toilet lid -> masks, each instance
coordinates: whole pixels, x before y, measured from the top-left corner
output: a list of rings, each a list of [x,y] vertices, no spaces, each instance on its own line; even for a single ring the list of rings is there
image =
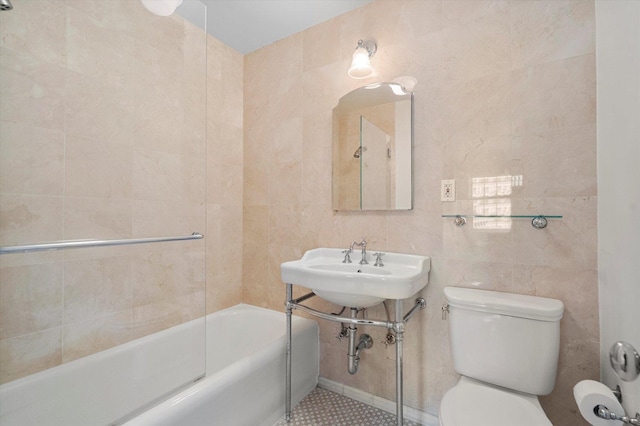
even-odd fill
[[[459,383],[445,394],[440,405],[440,426],[552,426],[538,402],[537,397],[509,391],[462,377]]]

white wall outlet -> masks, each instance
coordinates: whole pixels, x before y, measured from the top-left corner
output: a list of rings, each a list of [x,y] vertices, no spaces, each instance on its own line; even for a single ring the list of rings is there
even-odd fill
[[[451,202],[455,201],[455,180],[441,180],[441,201],[446,202]]]

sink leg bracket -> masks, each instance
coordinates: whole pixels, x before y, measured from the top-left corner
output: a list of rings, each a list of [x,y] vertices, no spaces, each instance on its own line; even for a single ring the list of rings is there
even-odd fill
[[[403,344],[405,327],[407,323],[418,311],[426,307],[426,301],[422,298],[417,298],[414,305],[408,313],[403,316],[403,309],[402,300],[395,300],[395,321],[374,320],[340,316],[322,312],[301,304],[316,295],[312,292],[293,300],[293,284],[286,283],[286,289],[286,384],[285,407],[285,419],[288,423],[291,418],[291,385],[292,381],[291,372],[291,365],[292,359],[291,346],[292,333],[291,329],[292,311],[296,309],[325,320],[353,325],[365,325],[383,327],[394,331],[396,338],[396,418],[397,426],[402,426],[403,422]]]

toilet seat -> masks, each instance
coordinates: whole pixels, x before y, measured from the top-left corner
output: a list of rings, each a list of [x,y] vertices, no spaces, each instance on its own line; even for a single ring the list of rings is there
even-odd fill
[[[455,387],[449,390],[444,396],[440,405],[440,426],[553,426],[544,412],[536,396],[519,393],[468,378],[463,376]]]

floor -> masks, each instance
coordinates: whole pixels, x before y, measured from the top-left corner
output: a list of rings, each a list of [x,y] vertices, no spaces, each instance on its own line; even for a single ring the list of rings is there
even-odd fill
[[[275,426],[389,426],[396,425],[396,419],[395,415],[322,388],[316,388],[310,393],[297,405],[292,409],[292,418],[288,424],[282,417]],[[404,426],[420,426],[419,424],[405,419]]]

